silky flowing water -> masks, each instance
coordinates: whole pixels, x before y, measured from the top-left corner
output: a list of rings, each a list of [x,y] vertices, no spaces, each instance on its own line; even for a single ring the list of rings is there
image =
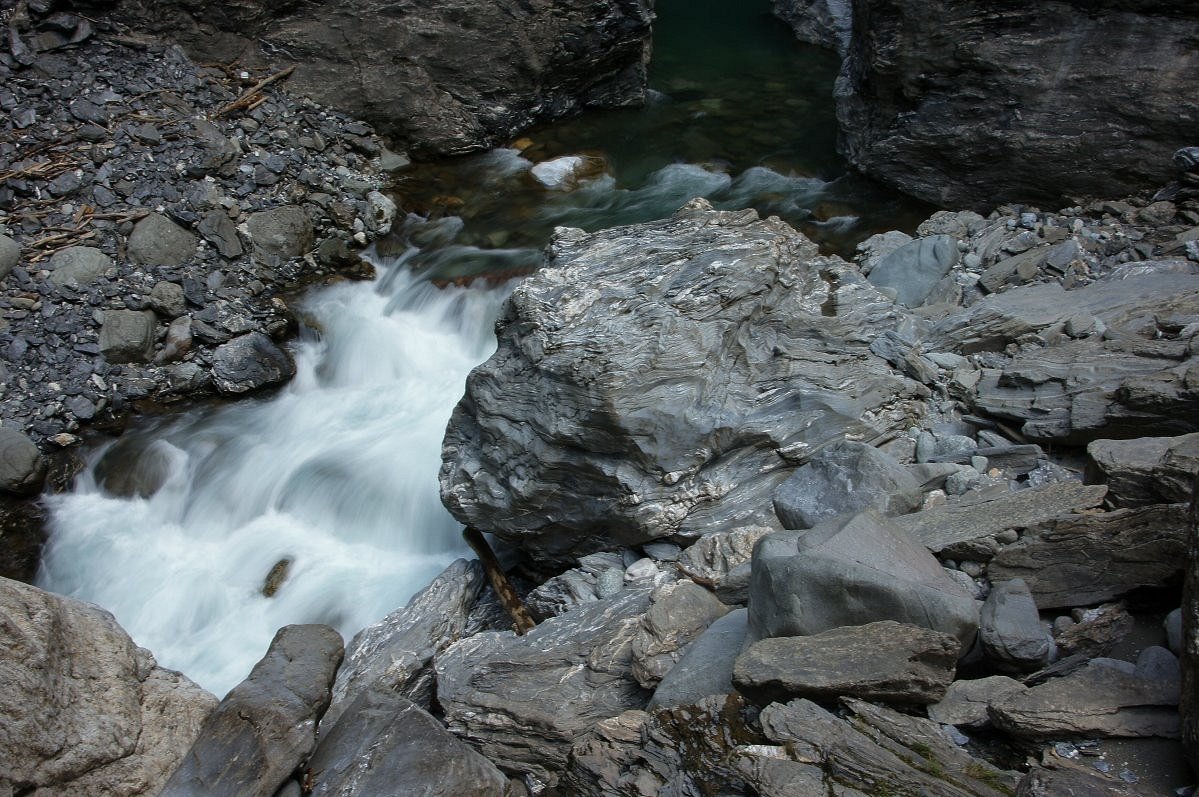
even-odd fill
[[[928,211],[849,173],[834,152],[835,124],[830,93],[836,67],[833,55],[799,45],[763,2],[661,0],[648,107],[593,114],[531,133],[518,145],[447,163],[414,166],[394,176],[397,199],[409,211],[375,257],[379,275],[373,282],[340,284],[313,291],[300,306],[307,325],[293,349],[299,370],[293,382],[273,395],[148,421],[119,440],[96,446],[71,493],[50,498],[51,532],[38,581],[42,587],[101,604],[165,666],[178,669],[220,695],[244,677],[282,624],[327,622],[348,636],[394,610],[465,549],[456,524],[439,503],[436,477],[443,431],[470,369],[494,349],[493,322],[508,288],[481,280],[462,286],[436,287],[476,276],[524,273],[540,263],[540,250],[557,224],[593,229],[663,217],[694,196],[704,196],[721,208],[754,207],[792,222],[830,250],[845,252],[872,231],[910,227]],[[549,191],[530,176],[534,161],[581,154],[593,167],[571,191]]]

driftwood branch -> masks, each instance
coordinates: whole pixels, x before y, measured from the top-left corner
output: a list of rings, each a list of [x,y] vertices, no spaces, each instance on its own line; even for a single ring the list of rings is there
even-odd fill
[[[534,628],[536,624],[523,602],[505,575],[499,562],[490,546],[481,532],[473,527],[466,527],[462,535],[478,557],[501,604],[512,619],[514,631],[519,635],[524,635]]]
[[[258,96],[262,89],[272,83],[290,76],[296,70],[294,65],[261,80],[253,86],[247,89],[235,100],[222,107],[212,114],[213,119],[234,111],[249,108],[258,100]]]

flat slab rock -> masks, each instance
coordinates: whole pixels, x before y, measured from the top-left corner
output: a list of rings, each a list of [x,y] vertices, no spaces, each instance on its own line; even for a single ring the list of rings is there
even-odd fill
[[[498,351],[472,373],[447,429],[440,480],[443,501],[459,521],[493,532],[541,559],[564,561],[597,550],[678,535],[694,538],[734,523],[776,525],[769,512],[771,492],[792,467],[777,452],[823,443],[847,433],[909,422],[883,412],[927,391],[869,352],[871,339],[897,323],[896,307],[842,260],[820,256],[814,244],[777,219],[760,220],[752,211],[722,212],[697,199],[668,220],[586,234],[570,228],[557,231],[544,267],[515,288],[497,323]]]
[[[632,676],[633,644],[649,605],[649,589],[627,589],[615,597],[585,605],[541,623],[521,638],[510,632],[484,632],[459,641],[436,659],[437,695],[450,731],[471,744],[504,771],[530,774],[539,781],[552,786],[565,768],[570,746],[597,722],[645,705],[649,695]]]
[[[1072,515],[1049,520],[1029,528],[1020,540],[1002,548],[989,565],[988,575],[995,582],[1019,578],[1025,580],[1039,609],[1093,605],[1112,599],[1139,587],[1160,586],[1184,570],[1189,525],[1185,504],[1165,504],[1087,515]]]
[[[755,642],[736,659],[733,680],[738,690],[759,703],[781,702],[800,697],[823,701],[843,696],[900,704],[925,704],[940,701],[953,679],[961,644],[953,635],[891,621],[884,621],[858,626],[843,627],[808,636],[771,638]]]

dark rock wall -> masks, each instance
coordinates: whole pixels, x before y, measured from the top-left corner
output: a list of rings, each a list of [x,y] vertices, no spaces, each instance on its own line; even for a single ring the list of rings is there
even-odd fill
[[[1199,5],[1183,2],[1100,3],[973,0],[854,0],[854,37],[836,89],[843,152],[860,169],[917,197],[947,206],[989,207],[1005,201],[1051,202],[1063,196],[1120,194],[1162,185],[1174,174],[1170,156],[1175,149],[1194,143],[1199,107]]]
[[[177,0],[165,4],[143,0],[127,0],[117,13],[135,26],[178,40],[196,60],[297,66],[288,88],[365,119],[415,153],[433,156],[461,153],[489,145],[534,122],[552,120],[587,107],[637,104],[644,100],[653,0],[376,0],[353,4],[243,0],[229,5]]]

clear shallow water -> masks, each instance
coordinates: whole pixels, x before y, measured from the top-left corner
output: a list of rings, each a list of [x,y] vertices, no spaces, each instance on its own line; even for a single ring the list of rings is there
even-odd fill
[[[311,329],[294,348],[299,372],[292,384],[267,398],[199,410],[152,422],[93,453],[72,494],[52,497],[51,533],[38,583],[46,588],[100,604],[161,661],[221,695],[244,677],[282,624],[329,622],[347,637],[401,605],[456,556],[466,553],[457,525],[440,504],[436,479],[444,428],[470,369],[494,348],[492,326],[505,289],[433,287],[463,277],[525,273],[536,266],[554,225],[594,229],[667,216],[689,199],[703,195],[722,208],[750,207],[784,217],[831,250],[846,252],[874,230],[913,227],[929,210],[850,174],[834,151],[835,127],[829,95],[836,68],[834,56],[795,43],[788,29],[769,16],[767,0],[660,0],[649,107],[591,115],[530,133],[521,145],[447,163],[414,166],[395,178],[401,205],[433,220],[410,216],[386,242],[377,281],[337,285],[314,292],[303,305]],[[573,191],[548,191],[529,175],[534,162],[579,153],[599,167]],[[272,598],[262,594],[270,572],[284,559],[290,563]]]
[[[51,498],[52,529],[39,580],[43,587],[98,603],[111,611],[139,644],[152,650],[163,665],[181,670],[219,695],[243,679],[281,625],[300,622],[329,623],[348,636],[398,607],[465,549],[456,525],[440,504],[437,483],[441,438],[468,371],[494,349],[493,322],[504,292],[477,288],[436,289],[394,260],[375,283],[347,283],[317,292],[304,308],[320,332],[298,345],[296,380],[272,398],[191,412],[126,436],[115,446],[99,449],[72,493]],[[140,473],[140,485],[162,483],[150,497],[120,497],[105,489],[127,487],[129,472]],[[268,572],[282,559],[292,560],[286,576],[273,598],[262,594]]]

